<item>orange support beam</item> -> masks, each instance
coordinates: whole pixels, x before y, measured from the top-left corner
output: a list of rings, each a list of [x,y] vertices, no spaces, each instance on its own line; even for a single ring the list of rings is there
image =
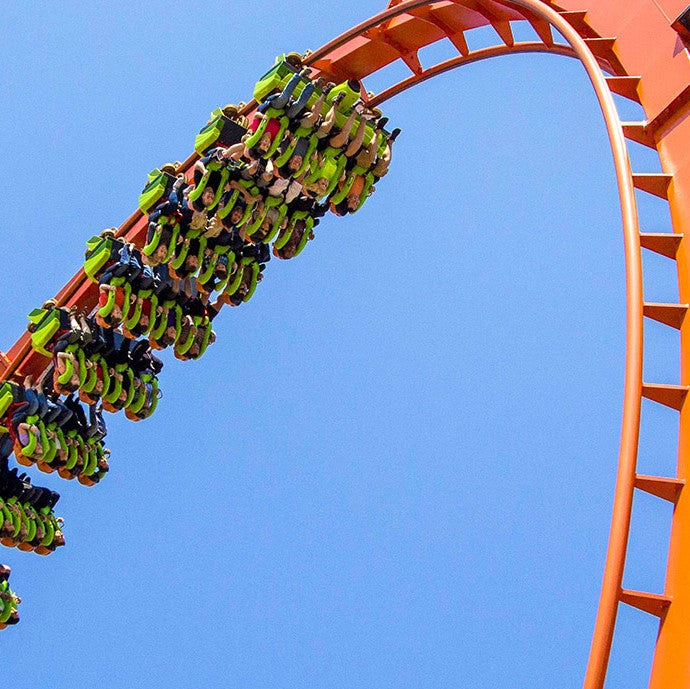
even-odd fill
[[[642,247],[655,252],[672,259],[675,260],[683,236],[682,234],[660,233],[641,233],[640,238]]]
[[[652,131],[646,122],[623,122],[622,125],[624,135],[629,139],[647,147],[652,148],[656,148],[656,142]]]
[[[673,304],[651,303],[645,303],[643,311],[645,316],[674,328],[680,330],[688,309],[688,304]]]
[[[672,601],[671,598],[661,595],[628,590],[622,590],[621,595],[621,602],[662,619]]]
[[[642,391],[643,396],[648,399],[673,409],[680,411],[682,408],[690,386],[680,385],[656,384],[643,384]]]
[[[640,173],[635,173],[633,177],[634,184],[637,189],[656,196],[668,201],[668,192],[669,186],[673,178],[672,174],[664,173],[650,173],[646,174]]]
[[[635,487],[643,491],[670,502],[675,505],[680,497],[681,491],[685,484],[684,480],[644,475],[637,475],[635,481]]]
[[[612,92],[639,103],[639,98],[638,89],[640,82],[640,78],[635,76],[631,77],[627,76],[609,76],[605,78],[608,85]]]

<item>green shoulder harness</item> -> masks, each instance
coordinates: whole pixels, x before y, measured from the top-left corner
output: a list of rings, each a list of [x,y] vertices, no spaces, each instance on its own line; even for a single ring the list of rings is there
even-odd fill
[[[178,221],[169,216],[159,216],[157,224],[150,241],[140,251],[147,256],[151,256],[155,251],[160,243],[161,239],[166,228],[169,228],[170,237],[168,244],[168,250],[162,262],[166,263],[170,261],[180,232],[180,225]]]
[[[57,453],[58,445],[54,438],[56,438],[55,431],[56,426],[54,423],[47,426],[41,421],[41,435],[43,446],[42,462],[46,464],[51,464]],[[49,426],[54,426],[52,427],[50,436],[48,433]]]
[[[192,346],[196,337],[198,326],[202,319],[200,315],[193,317],[193,327],[190,327],[185,341],[176,343],[175,353],[185,356]]]
[[[5,624],[10,618],[12,614],[16,607],[16,602],[13,606],[13,599],[8,600],[0,600],[0,605],[4,606],[0,611],[0,624]]]
[[[262,118],[257,130],[246,139],[245,144],[247,148],[251,148],[258,144],[264,134],[268,124],[271,119],[278,119],[280,124],[279,130],[273,139],[272,144],[266,153],[262,154],[262,157],[267,158],[272,157],[282,141],[284,133],[289,124],[289,119],[285,116],[284,111],[270,107],[262,114]]]
[[[127,281],[125,277],[116,277],[111,280],[110,285],[116,288],[122,288],[124,291],[124,296],[123,303],[121,308],[123,321],[127,318],[130,307],[131,288],[131,284]],[[112,312],[116,303],[116,290],[109,290],[106,304],[98,309],[97,314],[102,318],[107,318]]]
[[[294,153],[301,138],[308,138],[309,141],[307,149],[303,156],[303,161],[300,167],[292,173],[292,177],[297,178],[301,177],[305,172],[313,155],[317,148],[319,140],[315,135],[309,133],[312,131],[308,128],[300,127],[295,134],[292,142],[280,156],[276,158],[275,162],[276,166],[280,168],[288,162]]]
[[[21,454],[28,458],[32,459],[38,445],[39,435],[33,432],[28,432],[29,439],[26,445],[22,447]],[[34,424],[38,421],[38,416],[31,416],[26,418],[26,424]]]
[[[155,324],[150,334],[150,340],[155,341],[159,340],[164,334],[168,326],[168,313],[170,309],[175,309],[176,313],[176,323],[178,328],[180,318],[179,313],[180,309],[176,304],[174,300],[168,300],[160,304],[162,311],[155,319]]]
[[[78,437],[76,430],[71,430],[67,433],[67,437],[73,442],[69,442],[69,450],[67,460],[64,467],[67,471],[72,471],[76,465],[79,458]]]
[[[123,379],[122,377],[127,368],[127,364],[118,364],[115,368],[116,372],[122,374],[122,376],[113,376],[111,379],[110,389],[103,394],[103,399],[109,403],[114,405],[118,402],[123,386]]]
[[[223,194],[225,185],[229,176],[229,170],[227,166],[218,161],[210,161],[206,166],[206,171],[197,185],[189,194],[189,201],[194,202],[200,198],[207,186],[212,174],[216,172],[220,173],[220,178],[218,182],[216,190],[214,192],[214,199],[212,204],[206,207],[209,211],[217,206]]]
[[[287,213],[287,207],[281,198],[270,197],[267,201],[265,211],[250,225],[245,228],[247,236],[252,237],[260,228],[266,218],[267,212],[271,207],[278,209],[278,214],[265,236],[260,237],[260,241],[264,243],[268,243],[272,241],[278,233],[281,225]],[[269,205],[270,200],[277,202]]]
[[[178,253],[176,248],[175,258],[170,263],[170,267],[174,270],[179,270],[184,264],[189,254],[189,250],[190,242],[185,240],[182,245]],[[198,265],[201,265],[205,248],[207,244],[207,240],[201,235],[197,240],[199,244],[199,248],[196,254],[197,256]]]
[[[27,534],[25,538],[25,542],[29,542],[34,540],[36,536],[37,526],[36,522],[34,519],[35,511],[31,505],[26,504],[22,506],[25,517],[24,523],[25,523],[27,530]]]
[[[202,285],[209,281],[214,274],[219,255],[215,250],[208,258],[204,256],[204,260],[201,264],[201,269],[197,279]]]
[[[13,532],[18,532],[18,525],[20,517],[14,511],[10,510],[8,506],[5,501],[0,498],[0,508],[5,521],[9,526]]]
[[[245,188],[249,192],[251,196],[256,197],[254,201],[246,203],[245,212],[237,224],[237,228],[243,226],[248,220],[255,205],[260,197],[258,189],[251,180],[240,180],[239,184]],[[223,207],[218,210],[217,217],[222,220],[228,216],[234,207],[240,195],[240,191],[236,189]]]
[[[244,267],[250,263],[253,259],[249,258],[242,258],[239,262],[235,264],[235,269],[231,274],[225,288],[225,294],[232,295],[237,291],[241,283],[244,271]]]
[[[311,167],[309,176],[305,180],[306,184],[311,184],[324,177],[330,181],[327,189],[321,197],[329,196],[334,190],[341,177],[347,163],[347,158],[340,150],[329,147],[323,152],[323,159],[320,165]]]
[[[134,374],[131,368],[127,367],[123,374],[127,382],[127,395],[125,399],[122,404],[123,408],[130,406],[134,398],[136,390],[134,382]]]
[[[91,476],[96,472],[98,457],[96,450],[96,446],[97,440],[94,438],[89,438],[86,442],[86,455],[84,463],[84,467],[81,473],[84,476]]]
[[[258,263],[254,261],[251,266],[252,273],[249,287],[248,291],[246,295],[242,301],[247,302],[251,299],[256,289],[258,282],[258,276],[260,272],[260,268]]]
[[[207,350],[212,332],[211,322],[206,318],[205,330],[203,339],[201,343],[199,353],[197,359],[201,358],[206,351]]]
[[[281,250],[285,246],[290,239],[294,230],[294,222],[290,221],[287,226],[287,227],[282,230],[277,238],[274,243],[274,249]]]
[[[135,387],[135,393],[130,404],[125,407],[127,418],[132,418],[131,414],[136,416],[143,407],[146,400],[146,388],[143,382],[139,381]]]
[[[311,230],[313,226],[313,218],[308,218],[305,222],[305,229],[300,240],[296,249],[293,257],[297,257],[302,252],[310,238]]]
[[[40,511],[43,518],[45,533],[40,545],[45,547],[51,545],[54,539],[55,531],[55,525],[54,518],[49,508],[47,506]]]

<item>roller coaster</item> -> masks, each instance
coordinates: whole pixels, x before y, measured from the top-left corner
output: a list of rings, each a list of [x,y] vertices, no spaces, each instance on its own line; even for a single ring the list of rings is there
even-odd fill
[[[368,106],[375,109],[397,95],[433,77],[473,62],[515,53],[550,53],[576,58],[582,63],[596,94],[604,119],[614,162],[622,218],[626,276],[626,336],[625,381],[619,459],[608,548],[600,600],[584,684],[585,689],[603,688],[620,605],[632,606],[660,620],[649,688],[662,689],[690,686],[690,635],[686,632],[690,613],[690,588],[686,574],[690,566],[690,500],[683,489],[688,471],[689,418],[685,400],[690,387],[688,326],[685,318],[690,300],[690,255],[684,237],[690,217],[685,204],[690,188],[688,104],[690,100],[690,7],[673,0],[591,0],[586,7],[572,0],[440,0],[391,0],[384,10],[302,58],[313,79],[321,78],[334,83],[360,83],[393,63],[404,63],[410,75],[374,93],[361,92]],[[622,588],[634,497],[641,490],[674,505],[665,590],[652,592]],[[676,410],[679,415],[677,474],[671,476],[641,475],[637,469],[642,399]],[[643,380],[644,319],[653,320],[680,332],[680,376],[676,382]],[[643,252],[653,252],[677,263],[679,302],[657,303],[645,301],[642,278]],[[32,345],[32,334],[27,332],[1,357],[0,380],[21,383],[28,375],[37,378],[46,370],[47,358]],[[98,285],[81,269],[55,297],[54,307],[92,312],[98,305]],[[660,233],[641,225],[636,198],[638,192],[668,201],[674,232]],[[148,216],[139,210],[114,231],[112,238],[141,249],[150,242]],[[654,173],[631,169],[627,140],[657,151],[664,172]],[[458,55],[431,65],[424,64],[419,51],[448,38]],[[613,98],[614,94],[638,103],[644,110],[645,120],[622,123]],[[467,32],[489,26],[496,34],[496,45],[473,50],[468,46]],[[517,41],[513,33],[516,22],[528,22],[539,40]],[[198,151],[176,167],[175,173],[191,179],[200,156]],[[259,103],[255,99],[236,110],[237,118],[252,118]]]

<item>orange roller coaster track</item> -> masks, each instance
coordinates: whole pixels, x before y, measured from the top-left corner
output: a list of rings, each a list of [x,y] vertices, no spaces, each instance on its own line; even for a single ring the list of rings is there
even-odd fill
[[[626,373],[618,470],[610,535],[599,608],[584,685],[585,689],[603,688],[619,604],[631,605],[659,618],[659,630],[649,687],[653,689],[690,687],[690,578],[690,499],[684,489],[690,454],[690,407],[684,403],[690,384],[690,320],[684,319],[690,302],[690,250],[682,237],[690,228],[690,206],[684,202],[690,195],[690,59],[682,37],[671,24],[686,7],[687,0],[590,0],[585,9],[574,0],[478,0],[391,0],[387,8],[309,55],[307,63],[320,74],[336,81],[364,78],[399,60],[407,66],[411,75],[369,98],[376,105],[423,81],[454,68],[491,57],[522,52],[548,52],[580,59],[594,88],[605,121],[613,155],[622,215],[626,277]],[[622,589],[633,501],[636,488],[673,503],[674,509],[664,593],[648,593]],[[677,472],[675,477],[642,476],[637,473],[638,438],[643,397],[680,411]],[[653,319],[680,331],[680,381],[674,384],[645,383],[642,378],[644,317]],[[677,261],[679,304],[648,303],[644,301],[642,278],[642,248]],[[635,190],[669,201],[673,233],[640,232]],[[4,379],[39,372],[46,361],[31,351],[26,333],[0,361],[0,377]],[[57,296],[59,305],[93,306],[97,291],[80,270]],[[625,139],[658,150],[663,171],[654,175],[632,171]],[[419,49],[448,38],[458,51],[458,56],[428,67],[421,64]],[[632,99],[644,108],[645,121],[621,123],[612,94]],[[479,27],[492,27],[498,38],[496,46],[470,50],[465,33]],[[119,235],[140,245],[146,230],[146,219],[137,212],[120,227]],[[527,21],[539,39],[528,42],[516,42],[511,23]],[[197,156],[190,156],[181,167],[189,173]],[[250,113],[256,103],[248,103],[243,113]],[[565,42],[552,33],[554,28]]]

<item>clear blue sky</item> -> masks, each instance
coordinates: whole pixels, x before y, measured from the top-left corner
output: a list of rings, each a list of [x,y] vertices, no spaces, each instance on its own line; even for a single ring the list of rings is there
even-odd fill
[[[167,356],[159,408],[153,419],[137,424],[110,416],[111,474],[92,490],[35,472],[34,481],[60,490],[68,546],[49,558],[3,549],[0,559],[13,567],[12,584],[23,598],[20,626],[0,634],[4,683],[16,689],[236,687],[240,689],[390,689],[578,687],[584,673],[603,569],[617,457],[623,380],[624,300],[622,236],[612,162],[595,97],[578,62],[552,56],[516,56],[475,64],[422,85],[384,106],[393,126],[402,127],[391,172],[360,214],[321,223],[315,240],[295,262],[272,261],[252,302],[218,317],[218,341],[200,362],[183,364]],[[59,289],[80,265],[86,238],[129,217],[151,167],[186,157],[213,107],[251,97],[252,85],[280,52],[317,47],[383,7],[383,0],[287,3],[201,0],[195,3],[28,2],[6,6],[0,34],[0,135],[6,200],[0,235],[1,346],[6,350],[25,327],[25,314]],[[626,587],[661,592],[671,509],[646,495],[636,501]],[[622,610],[607,687],[645,688],[657,626],[640,612]],[[644,405],[640,473],[673,472],[675,415]],[[646,379],[677,382],[676,335],[650,324]],[[671,261],[646,256],[648,301],[674,301]],[[667,208],[641,198],[643,230],[668,230]],[[632,151],[636,170],[657,171],[658,163],[646,151]],[[405,71],[394,68],[365,84],[374,91]],[[622,102],[623,119],[635,118],[635,109]]]

